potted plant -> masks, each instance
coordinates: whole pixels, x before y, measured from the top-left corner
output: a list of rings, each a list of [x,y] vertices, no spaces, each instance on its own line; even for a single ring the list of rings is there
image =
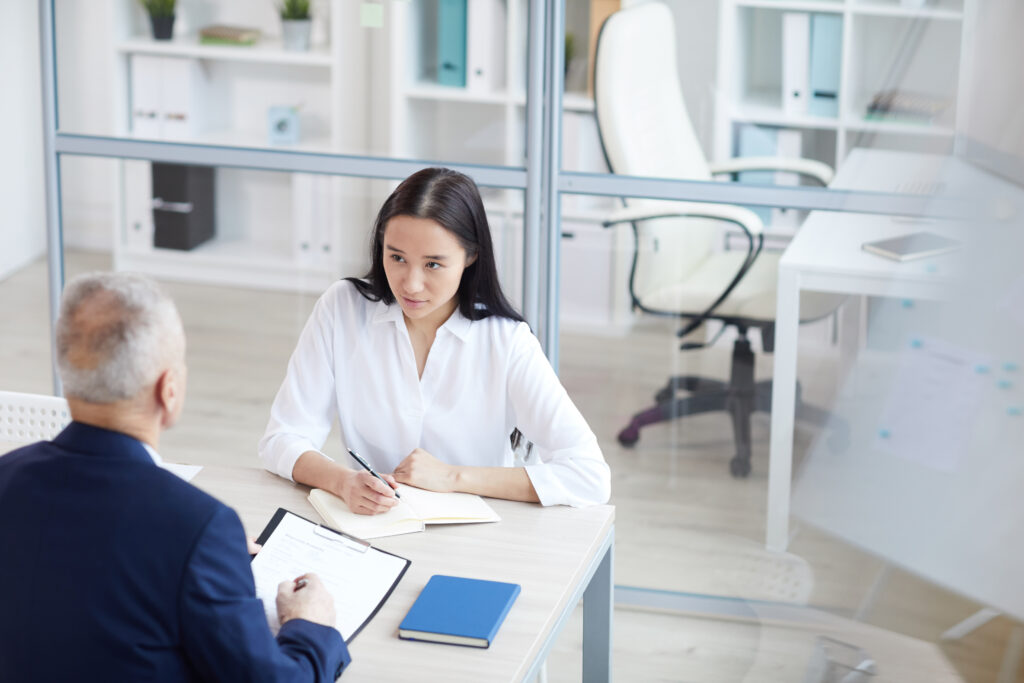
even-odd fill
[[[310,49],[311,18],[310,13],[311,0],[285,0],[279,5],[282,22],[282,40],[285,50],[306,51]]]
[[[140,2],[147,12],[150,18],[153,36],[157,40],[169,40],[172,38],[175,15],[176,0],[140,0]]]

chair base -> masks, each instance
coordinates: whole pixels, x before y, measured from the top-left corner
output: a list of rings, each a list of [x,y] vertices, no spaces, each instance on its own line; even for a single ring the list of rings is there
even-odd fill
[[[754,382],[754,356],[747,338],[740,338],[734,343],[730,380],[726,382],[692,375],[672,376],[666,385],[656,393],[654,406],[634,415],[629,424],[618,435],[618,441],[625,447],[633,447],[640,438],[640,430],[647,425],[701,413],[727,411],[731,417],[737,453],[730,463],[730,472],[733,477],[746,478],[751,470],[751,451],[750,418],[755,411],[771,412],[772,385],[770,380]],[[796,389],[796,417],[799,421],[822,427],[830,422],[830,412],[802,402],[801,389],[798,382]],[[679,396],[679,391],[685,391],[689,395]]]

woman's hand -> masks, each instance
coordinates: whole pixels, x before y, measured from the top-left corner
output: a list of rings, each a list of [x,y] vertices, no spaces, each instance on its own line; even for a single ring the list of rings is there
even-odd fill
[[[458,468],[440,461],[428,452],[420,448],[416,448],[395,468],[394,477],[397,481],[424,489],[441,492],[455,491],[458,478]]]
[[[397,484],[394,477],[389,474],[380,474],[391,486],[385,484],[365,471],[359,471],[345,470],[345,474],[332,492],[343,499],[351,511],[360,514],[372,515],[386,512],[399,503],[393,488]]]

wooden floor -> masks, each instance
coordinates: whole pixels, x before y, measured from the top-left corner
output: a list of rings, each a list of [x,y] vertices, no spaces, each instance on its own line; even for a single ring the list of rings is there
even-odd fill
[[[700,352],[679,353],[671,328],[646,320],[625,337],[563,332],[560,376],[598,436],[613,473],[613,502],[617,507],[615,583],[655,591],[669,602],[693,594],[754,599],[766,598],[763,573],[751,561],[762,557],[767,475],[768,418],[755,417],[753,471],[747,480],[735,480],[727,473],[732,451],[731,429],[726,415],[708,415],[646,428],[635,449],[623,449],[614,438],[630,414],[647,404],[669,374],[692,373],[726,378],[729,358],[728,343]],[[182,313],[188,334],[189,396],[180,424],[164,436],[160,450],[165,459],[182,463],[257,464],[256,445],[295,340],[315,300],[314,296],[167,283]],[[621,606],[615,614],[615,673],[618,680],[713,681],[802,681],[808,654],[792,648],[789,627],[766,620],[739,620]],[[0,389],[51,393],[49,329],[45,262],[37,262],[0,283]],[[883,565],[881,561],[813,529],[799,528],[789,550],[814,576],[808,604],[833,615],[851,616]],[[980,606],[895,569],[866,618],[867,624],[911,637],[906,641],[935,643],[944,630],[976,611]],[[1000,617],[958,641],[938,645],[965,681],[995,682],[1012,623]],[[835,384],[835,364],[827,346],[808,344],[801,354],[801,372],[808,401],[826,404]],[[549,681],[579,680],[579,615],[549,657]],[[110,267],[107,255],[69,252],[66,275]],[[891,668],[871,680],[933,680],[924,664],[917,675],[912,660],[896,679]],[[800,431],[796,440],[797,461],[816,435]],[[758,377],[770,376],[770,357],[758,357]],[[330,437],[327,452],[339,456],[337,438]]]

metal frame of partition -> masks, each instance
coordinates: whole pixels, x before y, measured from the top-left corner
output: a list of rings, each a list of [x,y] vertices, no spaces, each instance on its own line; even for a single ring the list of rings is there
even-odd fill
[[[804,187],[773,187],[565,172],[561,168],[562,61],[565,0],[530,0],[528,26],[526,168],[461,164],[445,164],[472,176],[479,185],[524,190],[523,315],[537,334],[552,364],[558,368],[558,337],[561,193],[569,193],[828,210],[910,215],[965,215],[968,209],[954,200]],[[62,155],[107,157],[234,167],[268,171],[316,173],[382,179],[400,179],[436,161],[151,141],[60,132],[57,94],[54,0],[38,0],[42,81],[44,161],[48,251],[48,274],[51,323],[55,325],[64,278],[60,162]],[[54,393],[62,394],[54,362]]]

